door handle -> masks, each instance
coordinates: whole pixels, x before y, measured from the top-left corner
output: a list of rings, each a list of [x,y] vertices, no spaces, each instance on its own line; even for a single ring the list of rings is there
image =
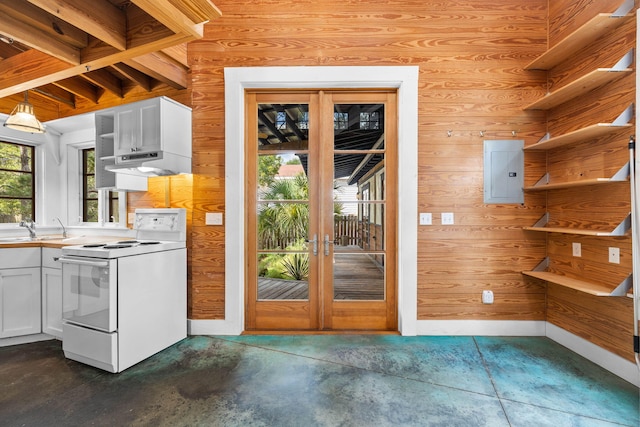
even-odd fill
[[[313,243],[313,255],[316,256],[317,256],[318,252],[318,243],[317,234],[314,234],[314,236],[313,240],[306,239],[305,242],[308,243]]]
[[[324,255],[327,256],[329,255],[329,245],[334,244],[334,241],[331,241],[328,234],[325,234],[324,241]]]

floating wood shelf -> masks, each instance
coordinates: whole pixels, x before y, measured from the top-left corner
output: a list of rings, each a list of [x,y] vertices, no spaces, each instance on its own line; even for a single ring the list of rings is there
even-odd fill
[[[525,67],[526,70],[549,70],[567,58],[567,52],[575,52],[586,46],[606,33],[610,32],[625,22],[631,17],[627,14],[632,10],[634,4],[632,0],[626,0],[622,4],[614,13],[603,13],[599,14],[563,39]]]
[[[614,230],[609,232],[598,230],[593,230],[577,229],[565,227],[547,227],[546,225],[549,220],[549,213],[547,213],[533,226],[522,227],[525,230],[552,233],[556,233],[580,235],[608,237],[619,236],[623,236],[628,232],[631,227],[631,215],[629,214]]]
[[[631,274],[617,287],[613,291],[608,287],[598,284],[553,273],[542,271],[524,271],[522,274],[569,288],[595,296],[625,296],[631,283]]]
[[[523,148],[526,150],[547,150],[563,146],[582,141],[586,141],[612,133],[623,128],[628,128],[632,127],[631,121],[634,115],[634,104],[630,104],[612,123],[599,123],[561,135],[552,137],[548,132],[538,143]]]
[[[579,96],[587,93],[596,88],[613,81],[624,75],[633,71],[632,69],[628,68],[617,69],[613,68],[599,68],[577,79],[557,90],[549,94],[524,108],[527,110],[547,110]]]
[[[630,170],[629,165],[629,161],[617,172],[611,177],[596,178],[573,181],[553,183],[549,182],[549,173],[545,174],[534,186],[525,187],[524,191],[541,191],[576,187],[583,186],[605,184],[616,182],[624,182],[628,180]]]

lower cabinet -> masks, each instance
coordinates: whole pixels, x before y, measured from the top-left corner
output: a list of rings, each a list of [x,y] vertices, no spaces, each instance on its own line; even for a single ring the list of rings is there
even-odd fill
[[[55,259],[61,256],[61,249],[47,248],[42,248],[42,332],[56,337],[62,339],[62,313],[63,309],[62,296],[62,280],[61,263]]]
[[[41,333],[41,267],[30,267],[28,268],[16,268],[0,269],[0,307],[1,311],[0,322],[0,338],[6,338],[25,335]]]

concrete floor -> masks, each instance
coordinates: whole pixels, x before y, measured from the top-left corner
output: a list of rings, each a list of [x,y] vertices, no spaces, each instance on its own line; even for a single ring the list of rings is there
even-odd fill
[[[548,339],[539,337],[415,337],[356,335],[191,337],[119,374],[111,374],[64,358],[58,340],[0,348],[0,426],[127,426],[131,425],[168,426],[463,426],[640,426],[639,389]]]

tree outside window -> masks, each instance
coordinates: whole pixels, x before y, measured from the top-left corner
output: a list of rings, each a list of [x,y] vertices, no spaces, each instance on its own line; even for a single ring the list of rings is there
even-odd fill
[[[15,223],[29,219],[35,220],[35,176],[34,172],[35,158],[35,152],[34,147],[25,145],[0,141],[0,223]]]

